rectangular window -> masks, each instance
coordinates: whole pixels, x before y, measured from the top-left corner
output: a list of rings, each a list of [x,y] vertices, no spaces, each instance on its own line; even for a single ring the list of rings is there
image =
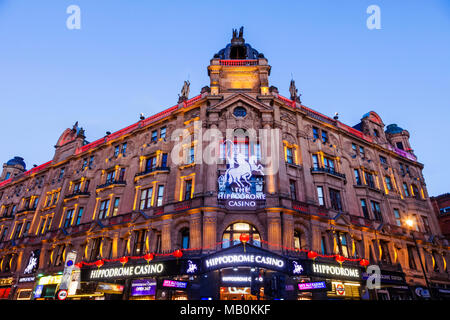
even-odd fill
[[[329,191],[331,206],[331,208],[335,210],[340,211],[342,210],[342,206],[340,192],[337,190],[330,188]]]
[[[162,206],[163,202],[164,189],[164,185],[159,185],[158,188],[157,200],[157,204],[155,205],[159,206]]]
[[[403,187],[404,191],[406,197],[409,197],[409,192],[408,187],[406,183],[403,183]]]
[[[397,226],[402,227],[402,224],[401,217],[399,209],[394,208],[393,211],[394,211],[394,215],[395,221]]]
[[[385,157],[381,156],[379,156],[380,162],[382,164],[387,164],[387,159]]]
[[[2,241],[6,240],[6,238],[8,231],[8,227],[4,227],[3,230],[0,240],[0,242],[4,242]]]
[[[400,172],[403,176],[405,174],[405,170],[403,164],[400,163],[399,165],[400,167]]]
[[[153,132],[152,130],[151,139],[152,142],[157,141],[157,138],[158,134],[157,130],[154,130]]]
[[[91,169],[93,164],[94,158],[94,156],[91,156],[89,159],[89,169]]]
[[[81,206],[78,210],[78,212],[76,220],[76,225],[78,225],[82,222],[81,221],[83,214],[84,208],[82,207]]]
[[[45,230],[46,222],[47,222],[47,218],[44,218],[40,221],[42,221],[40,228],[41,232],[40,230],[40,234],[44,234]]]
[[[109,204],[110,200],[108,199],[101,201],[101,202],[99,210],[99,216],[98,214],[99,219],[105,219],[107,216],[108,211],[109,207]]]
[[[147,230],[138,230],[140,231],[135,231],[134,243],[133,250],[133,255],[141,255],[144,253],[145,249],[145,242],[147,234]]]
[[[385,180],[387,188],[390,191],[392,191],[393,188],[392,187],[391,178],[389,176],[385,176]]]
[[[55,266],[61,266],[63,261],[63,256],[65,249],[65,245],[61,245],[54,249],[58,251],[57,252],[55,260]]]
[[[190,164],[195,162],[195,147],[193,146],[191,146],[189,150],[188,160],[187,163]]]
[[[151,172],[155,170],[157,164],[157,160],[156,156],[152,156],[146,160],[146,164],[145,171],[147,172]]]
[[[383,221],[382,216],[381,210],[380,208],[380,204],[378,202],[374,201],[371,200],[371,208],[374,215],[374,219],[378,221]]]
[[[322,141],[323,143],[327,143],[328,141],[328,136],[326,131],[322,130]]]
[[[87,167],[88,163],[88,159],[86,158],[84,158],[83,161],[82,170],[83,170]]]
[[[375,188],[375,186],[373,174],[366,171],[364,171],[366,183],[370,188]]]
[[[360,199],[362,211],[363,211],[363,214],[366,219],[370,219],[370,217],[366,201],[365,199]]]
[[[39,197],[35,197],[37,198],[34,198],[33,205],[32,204],[32,209],[36,209],[39,201]]]
[[[103,238],[99,238],[101,237],[93,239],[93,245],[91,250],[90,261],[93,261],[98,259],[100,254],[100,247],[102,239]]]
[[[185,187],[184,200],[187,200],[192,198],[191,192],[192,190],[192,180],[185,180]]]
[[[354,169],[355,179],[357,185],[362,185],[362,183],[361,178],[359,174],[359,170],[358,169]]]
[[[118,212],[119,207],[120,197],[116,197],[114,200],[112,215],[112,216],[116,216]]]
[[[10,216],[13,216],[14,215],[16,211],[17,205],[13,205],[10,213]]]
[[[318,186],[317,189],[318,198],[318,202],[320,206],[324,206],[325,205],[324,198],[323,188],[322,186]]]
[[[322,236],[321,239],[321,254],[327,254],[326,245],[326,241],[325,236]]]
[[[26,237],[28,234],[31,222],[29,221],[27,221],[24,228],[22,235],[22,237]]]
[[[387,242],[384,241],[380,241],[381,251],[381,261],[388,264],[391,264],[391,261],[388,246]]]
[[[147,209],[151,207],[151,203],[153,191],[153,188],[151,187],[141,191],[140,205],[140,209],[142,210]]]
[[[162,155],[161,162],[161,167],[163,168],[167,168],[167,163],[168,155],[167,153],[163,153]]]
[[[365,157],[365,152],[363,147],[361,145],[359,148],[359,152],[362,157]]]
[[[118,181],[123,181],[121,182],[125,181],[125,176],[126,168],[120,168],[119,174],[119,178]]]
[[[16,228],[13,239],[18,239],[20,235],[21,230],[23,225],[23,223],[19,223],[16,227]]]
[[[431,234],[431,229],[429,223],[428,218],[424,216],[422,216],[422,220],[425,231],[425,233]]]
[[[156,253],[160,253],[162,249],[161,238],[161,234],[157,234],[156,238],[155,251]]]
[[[116,147],[115,145],[114,157],[117,157],[119,154],[120,150],[120,146],[118,144]]]
[[[123,143],[122,146],[122,152],[121,150],[122,156],[125,156],[126,155],[127,143]]]
[[[349,257],[349,252],[347,242],[346,234],[341,232],[336,232],[335,234],[336,240],[337,246],[338,244],[338,249],[340,254],[345,257]]]
[[[314,169],[318,169],[319,167],[319,162],[318,155],[314,154],[312,155],[313,163],[313,167]]]
[[[58,180],[61,180],[63,177],[65,168],[61,168],[60,171],[59,175]]]
[[[319,139],[319,129],[316,127],[312,127],[313,131],[313,135],[314,139]]]
[[[84,186],[84,192],[88,192],[90,183],[90,180],[86,180]]]
[[[75,183],[73,189],[73,193],[78,193],[80,190],[81,182],[79,181]]]
[[[286,162],[290,164],[294,164],[293,149],[289,147],[286,147]]]
[[[49,216],[47,219],[47,223],[46,232],[50,231],[52,223],[53,217],[54,216]]]
[[[64,229],[68,228],[71,224],[72,219],[73,215],[74,209],[69,209],[68,211],[67,209],[66,218],[64,224]]]
[[[166,127],[162,127],[160,130],[160,138],[163,139],[166,137]]]
[[[409,268],[412,269],[416,270],[417,269],[414,257],[414,251],[413,247],[408,245],[407,248],[408,254],[408,258]]]
[[[324,164],[325,168],[331,171],[332,172],[336,171],[335,170],[335,167],[334,160],[330,158],[326,157],[324,157]]]
[[[356,155],[357,151],[357,145],[353,143],[352,144],[352,149],[355,153]]]
[[[297,200],[296,193],[297,195],[296,188],[296,184],[295,180],[291,180],[289,181],[290,185],[290,193],[291,199],[296,200]]]
[[[114,170],[107,172],[106,182],[104,183],[110,183],[114,182],[115,178],[115,170]]]

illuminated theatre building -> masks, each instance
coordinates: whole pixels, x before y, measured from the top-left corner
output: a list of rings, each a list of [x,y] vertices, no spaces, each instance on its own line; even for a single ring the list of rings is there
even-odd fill
[[[0,180],[0,299],[218,299],[411,299],[444,298],[449,291],[449,245],[444,242],[431,206],[422,172],[423,166],[412,152],[408,132],[393,124],[386,127],[375,112],[366,113],[359,124],[351,127],[306,107],[300,102],[295,85],[291,82],[290,99],[280,95],[276,87],[269,85],[270,65],[264,56],[244,41],[242,31],[233,33],[232,42],[213,56],[207,69],[211,81],[196,97],[187,98],[186,84],[176,105],[90,143],[85,140],[84,130],[77,124],[63,132],[56,144],[53,160],[26,171],[24,160],[18,156],[4,164]],[[366,268],[375,264],[381,269],[380,286],[368,290]],[[211,140],[217,144],[218,163],[207,164],[206,160]],[[217,140],[205,137],[208,130],[222,133]],[[182,163],[175,162],[174,152],[181,156]],[[185,128],[182,142],[175,140]],[[411,229],[404,223],[413,220]]]

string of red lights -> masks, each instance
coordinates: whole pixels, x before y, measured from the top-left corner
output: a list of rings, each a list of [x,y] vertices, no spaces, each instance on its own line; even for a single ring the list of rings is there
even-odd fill
[[[113,259],[102,259],[92,262],[81,261],[76,264],[79,268],[86,266],[95,266],[99,267],[103,266],[105,262],[109,263],[114,262],[120,262],[124,265],[131,259],[135,260],[144,259],[148,263],[157,257],[162,257],[173,256],[180,259],[183,255],[183,251],[197,251],[215,248],[215,247],[223,245],[224,241],[220,241],[211,246],[194,248],[178,249],[170,253],[150,253],[140,256],[125,256]],[[338,254],[328,255],[320,254],[311,250],[287,247],[282,245],[271,243],[261,239],[260,241],[263,243],[273,247],[280,247],[288,251],[301,252],[306,252],[309,259],[314,260],[318,257],[327,258],[333,258],[342,265],[345,261],[354,262],[359,262],[361,266],[368,267],[369,261],[362,258],[348,258]],[[249,241],[249,237],[242,234],[239,240],[244,244]],[[230,240],[226,240],[228,243]]]

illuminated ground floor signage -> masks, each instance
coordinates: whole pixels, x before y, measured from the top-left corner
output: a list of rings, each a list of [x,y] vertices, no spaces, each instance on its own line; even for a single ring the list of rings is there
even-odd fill
[[[140,296],[151,295],[155,295],[156,291],[157,282],[153,279],[137,279],[132,281],[131,286],[131,296]]]
[[[124,265],[116,264],[106,264],[99,268],[95,267],[85,268],[81,268],[81,281],[85,282],[116,279],[151,278],[159,276],[165,276],[189,274],[195,274],[199,260],[191,260],[190,265],[187,260],[180,259],[176,260],[170,260],[155,261],[151,263],[132,263],[130,262]],[[194,272],[190,273],[187,273],[188,270]]]
[[[367,280],[370,275],[371,279],[376,279],[377,277],[381,277],[380,278],[381,283],[402,284],[407,283],[405,281],[404,274],[397,272],[392,272],[381,270],[381,275],[373,274],[369,274],[365,272],[362,273],[362,278],[363,280]]]
[[[170,280],[164,280],[162,286],[165,287],[169,288],[184,289],[187,287],[187,282],[178,281]]]
[[[106,268],[101,268],[90,270],[89,275],[89,280],[103,279],[114,278],[126,278],[138,276],[158,275],[164,272],[164,263],[154,263],[156,264],[137,265],[125,266]]]
[[[325,277],[332,279],[336,278],[337,279],[341,278],[359,280],[361,279],[360,269],[355,267],[351,267],[335,265],[312,262],[311,271],[312,275],[320,276]]]
[[[282,256],[265,249],[252,245],[247,243],[244,248],[243,244],[241,243],[204,257],[201,259],[200,268],[200,272],[209,272],[215,270],[227,268],[249,267],[269,269],[271,270],[288,273],[291,268],[290,260],[289,260]]]
[[[311,282],[299,283],[298,285],[298,289],[301,291],[306,291],[322,289],[326,289],[327,287],[326,282],[324,281],[321,281],[317,282]]]
[[[36,276],[30,276],[26,277],[20,277],[18,280],[19,283],[34,282],[36,278],[34,277]]]
[[[214,269],[227,267],[234,266],[245,265],[258,266],[277,269],[285,269],[285,260],[283,259],[267,255],[260,254],[246,253],[242,253],[240,254],[228,254],[218,255],[214,257],[206,258],[204,262],[204,266],[208,269]]]

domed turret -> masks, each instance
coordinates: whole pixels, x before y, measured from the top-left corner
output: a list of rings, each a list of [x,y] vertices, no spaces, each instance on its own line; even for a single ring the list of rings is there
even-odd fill
[[[237,59],[242,60],[254,60],[265,56],[261,53],[260,53],[249,44],[245,43],[245,39],[243,37],[243,27],[241,27],[238,35],[237,30],[233,28],[233,38],[231,39],[231,43],[214,55],[214,58],[229,60]]]
[[[2,173],[0,177],[0,181],[6,180],[21,173],[26,171],[26,165],[23,158],[18,156],[16,156],[12,159],[11,159],[4,164]]]
[[[249,44],[244,42],[243,33],[243,27],[241,27],[238,34],[236,29],[233,29],[233,36],[230,43],[224,48],[214,55],[208,68],[208,74],[210,77],[210,83],[211,95],[220,95],[228,93],[232,94],[238,91],[244,91],[247,93],[252,93],[258,95],[269,95],[269,83],[268,78],[270,74],[270,67],[266,58]]]

